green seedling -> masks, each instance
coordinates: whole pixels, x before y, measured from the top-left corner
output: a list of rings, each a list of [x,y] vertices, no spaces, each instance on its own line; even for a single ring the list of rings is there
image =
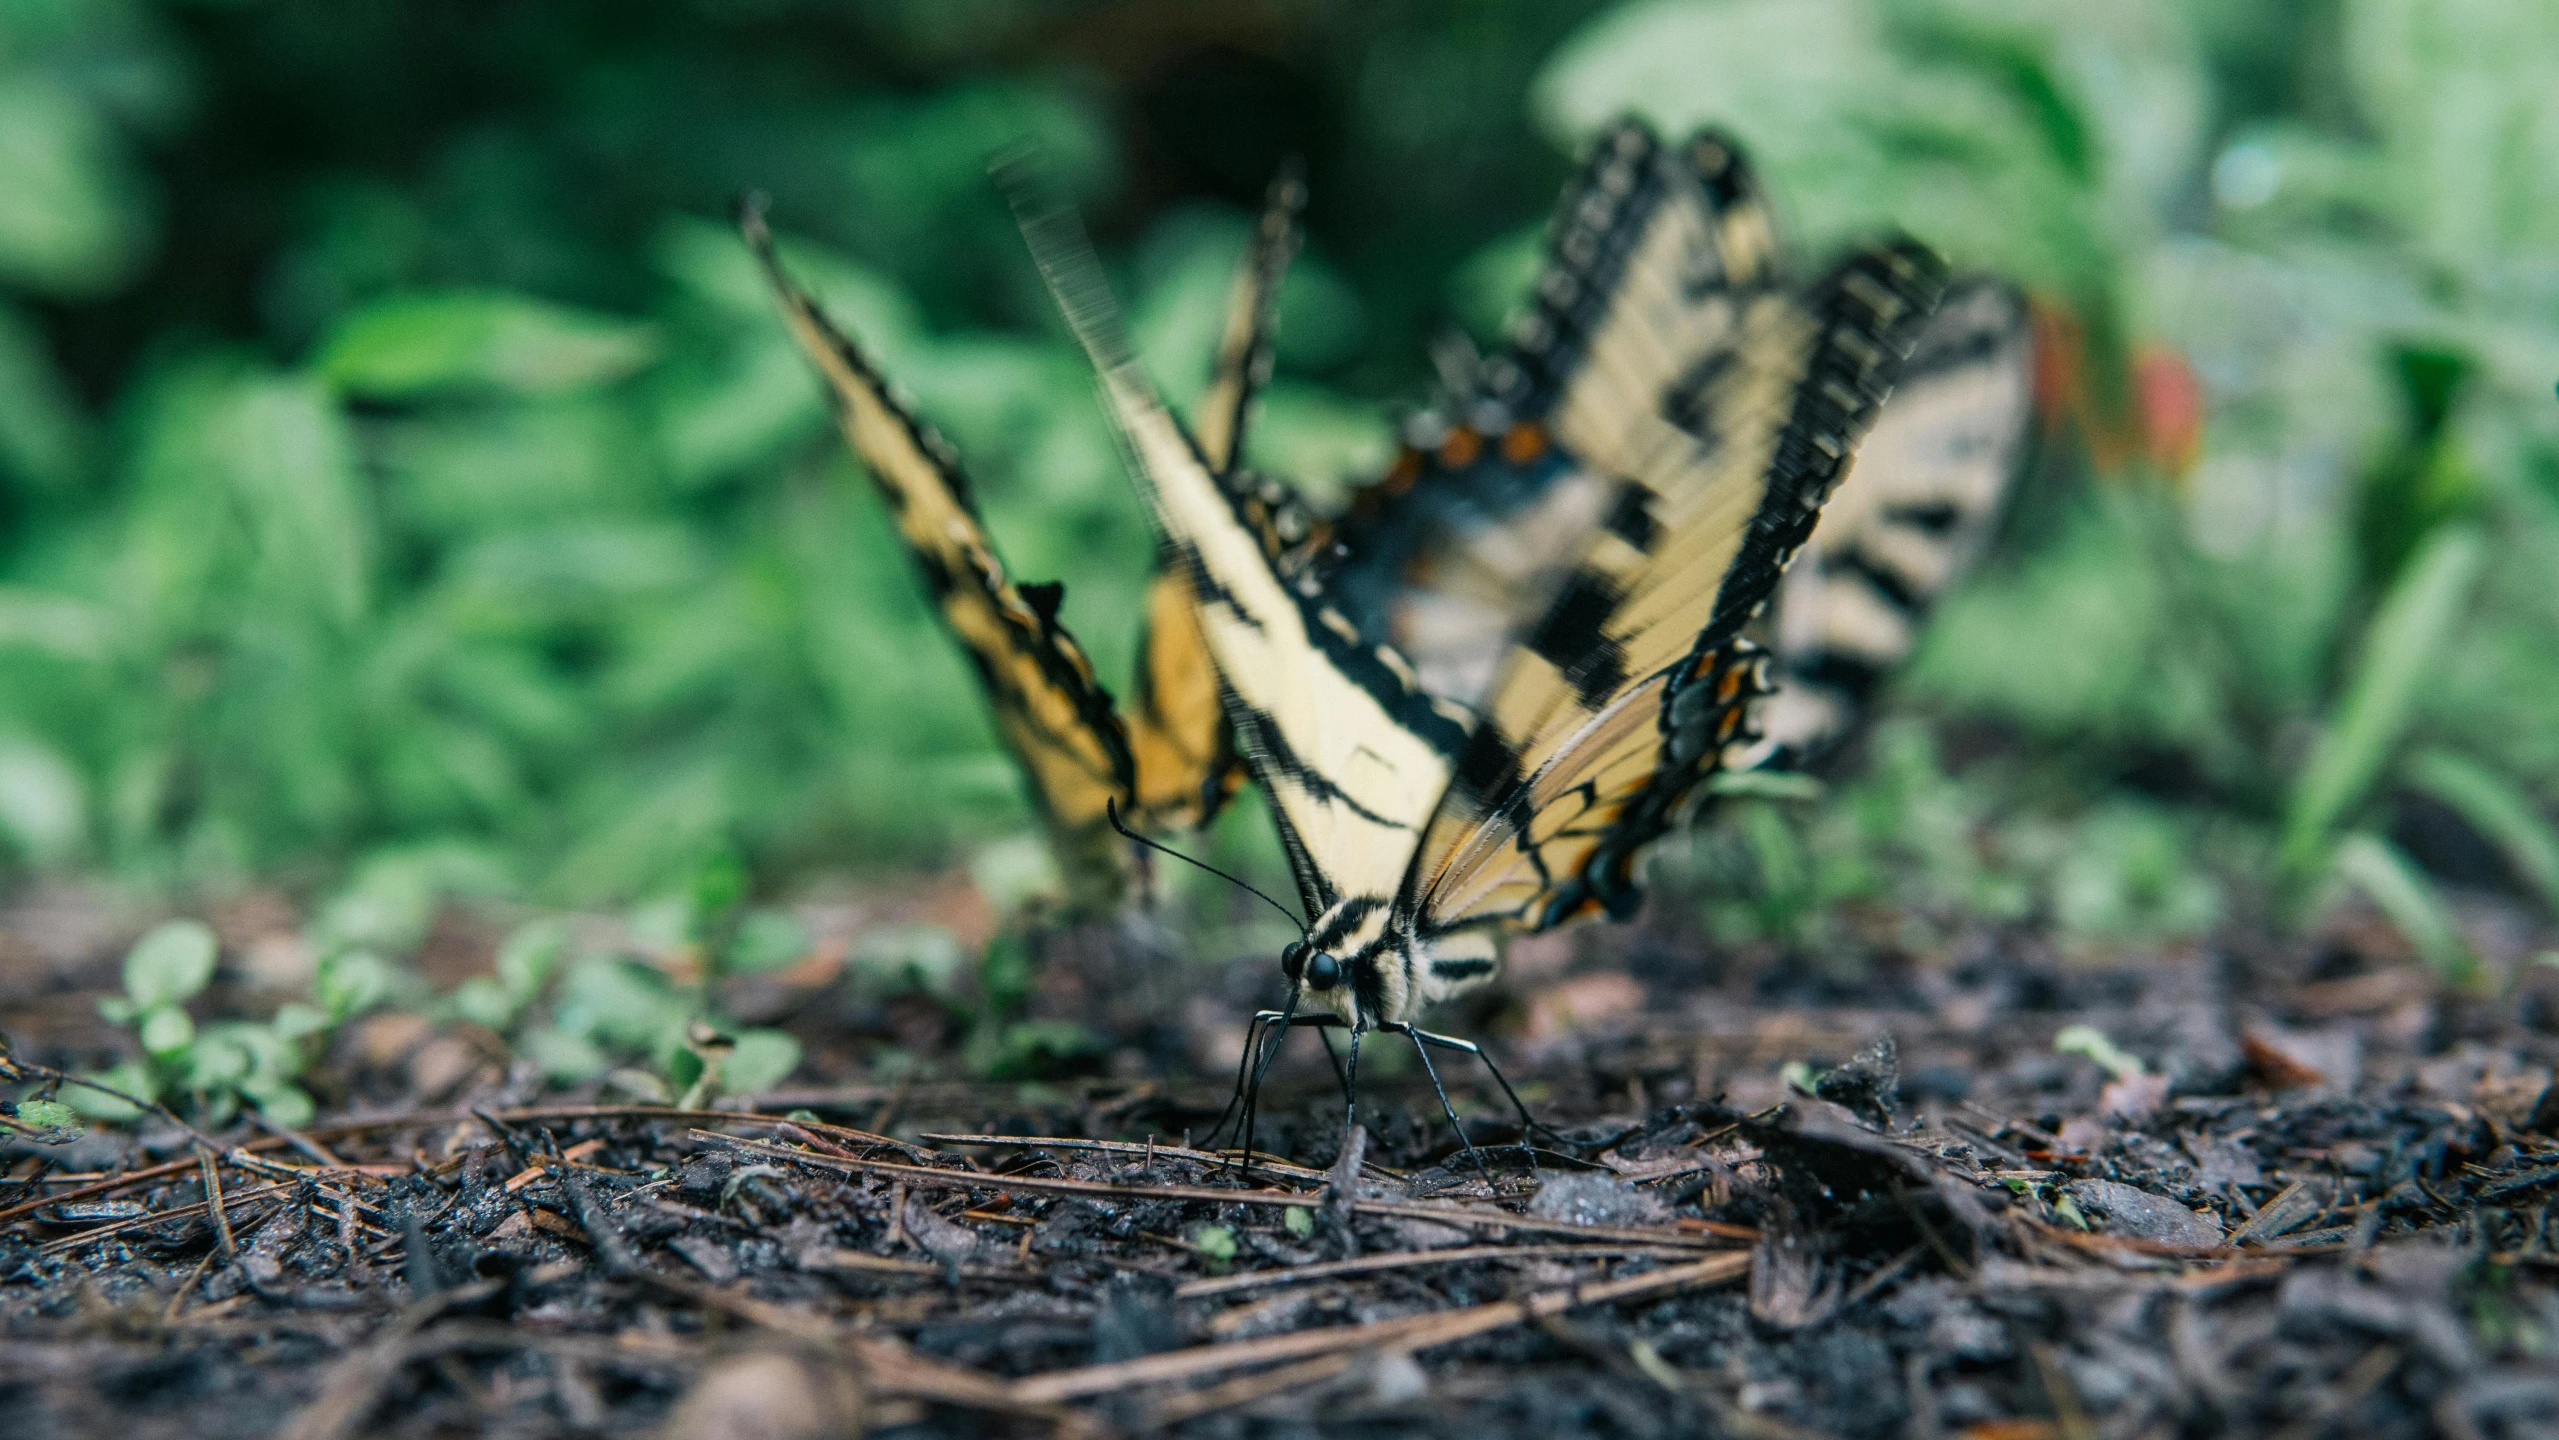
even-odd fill
[[[2115,1080],[2131,1079],[2146,1074],[2144,1063],[2137,1057],[2121,1049],[2098,1028],[2084,1024],[2064,1026],[2054,1037],[2052,1048],[2057,1053],[2080,1054],[2094,1061]]]
[[[312,1099],[297,1083],[307,1063],[306,1044],[389,998],[399,979],[388,963],[367,951],[349,951],[323,959],[316,974],[313,1003],[289,1002],[267,1023],[223,1020],[198,1024],[185,1006],[211,982],[219,952],[215,936],[202,922],[175,919],[150,931],[128,953],[123,968],[124,993],[101,1001],[101,1013],[110,1021],[132,1027],[143,1055],[93,1077],[101,1084],[148,1102],[172,1104],[202,1123],[223,1124],[246,1103],[283,1126],[306,1125],[316,1113]],[[120,1121],[139,1117],[135,1105],[111,1095],[74,1086],[63,1093],[68,1105],[93,1118]]]

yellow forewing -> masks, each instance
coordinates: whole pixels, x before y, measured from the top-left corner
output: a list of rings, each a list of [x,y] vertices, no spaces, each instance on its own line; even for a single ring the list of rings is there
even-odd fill
[[[1368,645],[1337,615],[1284,580],[1260,530],[1247,519],[1248,498],[1218,477],[1144,377],[1118,330],[1106,289],[1079,231],[1061,214],[1027,217],[1024,229],[1066,317],[1098,369],[1103,396],[1130,452],[1133,469],[1164,538],[1169,564],[1187,574],[1199,598],[1200,630],[1216,666],[1239,742],[1273,801],[1310,912],[1332,902],[1348,887],[1381,894],[1390,889],[1418,842],[1422,823],[1447,786],[1450,756],[1463,733],[1463,712],[1443,712],[1394,676],[1401,661]]]
[[[1032,797],[1057,838],[1080,890],[1115,891],[1121,868],[1106,823],[1106,805],[1127,802],[1133,789],[1133,762],[1125,732],[1082,649],[1056,620],[1056,587],[1018,587],[1008,578],[972,504],[965,480],[944,442],[893,398],[865,354],[836,328],[781,268],[760,218],[748,216],[746,235],[766,267],[791,333],[827,382],[841,429],[881,492],[941,615],[979,669],[1001,735],[1031,782]]]
[[[1149,585],[1138,682],[1126,722],[1136,763],[1136,817],[1146,827],[1162,830],[1189,829],[1206,822],[1242,778],[1214,667],[1198,617],[1198,598],[1184,569],[1161,564]],[[1200,456],[1212,471],[1224,476],[1239,467],[1243,436],[1254,398],[1269,374],[1275,300],[1296,241],[1296,216],[1303,203],[1303,186],[1290,175],[1277,183],[1232,290],[1210,384],[1198,407],[1196,425]],[[1276,555],[1278,537],[1274,530],[1263,539]]]

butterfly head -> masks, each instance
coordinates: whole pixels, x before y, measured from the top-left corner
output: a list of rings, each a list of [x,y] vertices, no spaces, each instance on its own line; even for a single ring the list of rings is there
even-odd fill
[[[1301,995],[1308,1006],[1331,1011],[1361,1029],[1407,1018],[1410,984],[1404,935],[1387,900],[1349,896],[1328,907],[1301,937],[1283,950],[1280,965],[1293,994]]]
[[[1339,957],[1327,950],[1317,948],[1305,939],[1290,943],[1282,952],[1281,965],[1284,974],[1293,986],[1300,984],[1322,997],[1341,984],[1347,972]]]

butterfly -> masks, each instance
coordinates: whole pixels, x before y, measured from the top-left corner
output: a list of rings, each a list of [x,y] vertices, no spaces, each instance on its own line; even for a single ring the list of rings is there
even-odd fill
[[[741,222],[746,239],[763,264],[786,324],[825,382],[843,435],[880,489],[941,618],[977,670],[1003,741],[1023,771],[1076,899],[1101,905],[1126,891],[1130,852],[1112,836],[1117,815],[1156,831],[1196,827],[1210,818],[1243,779],[1197,619],[1199,609],[1189,574],[1160,565],[1147,590],[1135,698],[1123,711],[1100,682],[1086,653],[1059,618],[1063,586],[1013,581],[987,532],[954,449],[893,392],[874,362],[784,269],[759,205],[749,204]],[[1294,216],[1304,189],[1291,175],[1281,177],[1235,284],[1208,390],[1198,405],[1196,437],[1204,463],[1225,474],[1240,450],[1256,393],[1268,375],[1275,298],[1296,239]],[[1293,496],[1265,484],[1249,498],[1258,534],[1273,554],[1304,538],[1308,523]]]
[[[1674,152],[1632,120],[1606,133],[1572,189],[1532,317],[1488,378],[1505,452],[1532,461],[1550,445],[1589,473],[1591,527],[1532,623],[1505,644],[1476,705],[1433,692],[1403,653],[1353,617],[1315,571],[1272,554],[1246,499],[1142,373],[1093,256],[1069,212],[1024,206],[1023,231],[1070,328],[1089,357],[1172,567],[1187,575],[1230,725],[1272,812],[1300,894],[1302,936],[1281,954],[1287,1003],[1257,1019],[1274,1038],[1299,1023],[1347,1028],[1353,1089],[1361,1035],[1379,1029],[1411,1038],[1428,1073],[1430,1044],[1481,1054],[1474,1045],[1414,1027],[1424,1009],[1492,978],[1502,934],[1541,930],[1589,913],[1631,914],[1637,857],[1746,733],[1750,704],[1767,689],[1763,652],[1745,637],[1879,407],[1944,285],[1942,263],[1914,241],[1860,249],[1805,287],[1767,279],[1754,225],[1723,226],[1695,147]],[[1668,395],[1649,382],[1675,360],[1684,367]]]
[[[1573,308],[1623,212],[1606,202],[1618,171],[1604,166],[1583,177],[1508,354],[1463,368],[1448,404],[1412,418],[1395,462],[1316,541],[1328,585],[1358,625],[1391,639],[1432,692],[1471,701],[1488,692],[1505,648],[1543,613],[1602,520],[1624,433],[1584,423],[1574,435],[1588,449],[1575,454],[1540,422],[1579,401],[1554,398],[1552,337],[1574,333]],[[1775,687],[1753,717],[1760,736],[1730,767],[1798,769],[1820,763],[1856,726],[1876,685],[1915,647],[1928,606],[1970,567],[2024,466],[2032,423],[2032,334],[2024,299],[2006,283],[1978,275],[1951,281],[1941,305],[1920,329],[1894,391],[1754,633],[1772,652]],[[1696,264],[1692,285],[1764,286],[1783,278],[1768,204],[1736,144],[1708,130],[1656,161],[1688,171],[1665,185],[1653,225],[1694,227],[1717,242]],[[1676,338],[1570,375],[1597,402],[1654,402],[1668,415],[1691,407],[1693,381],[1715,352],[1684,348]]]

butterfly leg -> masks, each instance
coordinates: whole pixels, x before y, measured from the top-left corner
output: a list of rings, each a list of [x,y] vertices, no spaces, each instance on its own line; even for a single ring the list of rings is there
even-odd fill
[[[1263,1043],[1257,1059],[1249,1042],[1246,1053],[1253,1065],[1250,1085],[1244,1096],[1243,1121],[1243,1150],[1241,1158],[1241,1174],[1248,1179],[1253,1152],[1260,1091],[1268,1070],[1281,1049],[1295,1014],[1297,995],[1293,990],[1286,1007],[1266,1023],[1262,1031]]]
[[[1408,1023],[1399,1023],[1380,1026],[1384,1030],[1400,1032],[1411,1040],[1445,1114],[1469,1159],[1489,1186],[1494,1183],[1485,1159],[1473,1144],[1463,1123],[1450,1101],[1431,1061],[1422,1033]]]
[[[1263,1081],[1292,1028],[1304,1026],[1321,1028],[1342,1025],[1342,1019],[1329,1013],[1297,1014],[1293,996],[1288,1010],[1257,1012],[1248,1033],[1244,1056],[1239,1063],[1238,1094],[1243,1106],[1243,1141],[1242,1168],[1247,1174],[1254,1148],[1259,1096]],[[1342,1074],[1337,1061],[1335,1069],[1347,1096],[1351,1089],[1350,1080]],[[1326,1037],[1327,1054],[1331,1055],[1330,1037]]]
[[[1356,1078],[1361,1038],[1364,1032],[1363,1027],[1354,1022],[1350,1027],[1348,1060],[1344,1080],[1346,1104],[1346,1118],[1344,1134],[1344,1146],[1349,1146],[1351,1133],[1357,1127],[1356,1110]]]
[[[1352,1100],[1352,1093],[1348,1077],[1343,1069],[1340,1056],[1331,1039],[1328,1030],[1318,1022],[1318,1033],[1343,1093],[1346,1102]],[[1324,1017],[1338,1023],[1337,1017]]]
[[[1438,1033],[1422,1031],[1416,1028],[1412,1032],[1417,1044],[1428,1044],[1472,1055],[1484,1065],[1515,1109],[1522,1127],[1520,1146],[1528,1155],[1533,1169],[1535,1165],[1534,1135],[1542,1129],[1552,1134],[1551,1128],[1539,1125],[1490,1055],[1477,1043]]]
[[[1230,1121],[1238,1118],[1238,1109],[1243,1105],[1256,1051],[1267,1025],[1280,1018],[1280,1012],[1266,1010],[1255,1013],[1250,1020],[1244,1046],[1241,1051],[1235,1080],[1229,1101],[1210,1130],[1204,1134],[1203,1140],[1213,1142],[1218,1135],[1225,1132]]]

